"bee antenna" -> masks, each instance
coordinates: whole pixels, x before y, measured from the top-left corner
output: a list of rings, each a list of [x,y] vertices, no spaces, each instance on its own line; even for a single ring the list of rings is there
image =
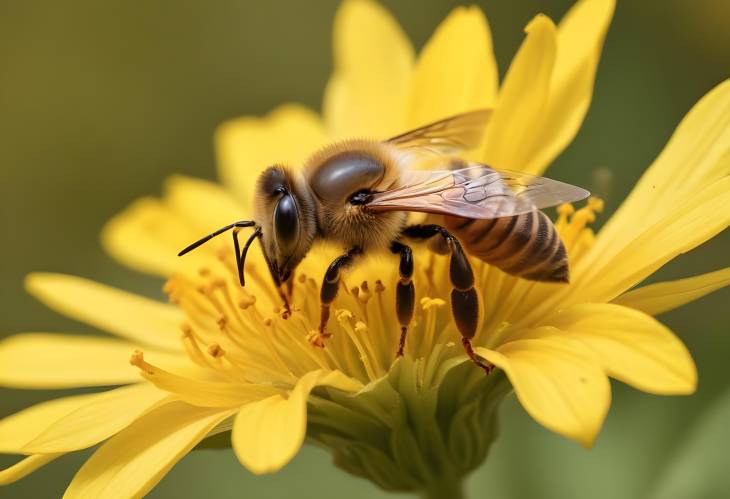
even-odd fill
[[[251,227],[255,225],[255,221],[238,221],[219,229],[212,233],[191,244],[178,253],[178,256],[182,256],[189,252],[193,250],[215,237],[233,228],[240,228]]]
[[[237,237],[234,236],[234,241],[235,249],[237,260],[237,264],[239,280],[242,287],[246,286],[245,285],[244,272],[244,266],[246,258],[249,248],[255,239],[261,237],[262,233],[261,227],[257,227],[254,231],[250,236],[246,242],[243,249],[239,257],[239,246]]]

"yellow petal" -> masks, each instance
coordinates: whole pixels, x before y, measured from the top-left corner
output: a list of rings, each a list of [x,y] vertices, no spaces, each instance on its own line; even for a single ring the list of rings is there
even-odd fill
[[[287,164],[296,167],[310,154],[317,150],[326,140],[323,128],[318,115],[303,106],[292,104],[288,104],[278,108],[263,118],[248,116],[224,122],[217,130],[215,136],[216,151],[219,168],[219,175],[222,181],[233,193],[237,201],[246,207],[252,206],[255,182],[260,172],[273,164]]]
[[[600,256],[591,268],[587,268],[582,259],[576,267],[576,284],[580,283],[580,287],[573,288],[586,301],[603,302],[610,301],[642,281],[676,256],[691,250],[715,236],[730,225],[730,177],[726,177],[674,207],[665,217],[611,257]]]
[[[181,258],[177,257],[178,252],[192,242],[221,227],[235,221],[250,218],[250,206],[235,200],[230,191],[215,183],[190,177],[174,176],[166,179],[163,199],[143,198],[137,200],[107,223],[102,232],[102,242],[107,252],[121,262],[140,271],[167,276],[190,269],[196,269],[206,264],[206,259],[214,255],[222,246],[231,247],[231,240],[224,236]]]
[[[536,136],[534,132],[542,127],[545,119],[545,110],[548,100],[551,80],[557,49],[556,29],[551,20],[543,15],[539,15],[532,20],[525,29],[527,36],[511,64],[499,93],[496,106],[486,131],[484,160],[494,167],[519,170],[525,167],[536,143]]]
[[[73,387],[115,385],[136,382],[140,380],[137,370],[128,364],[129,354],[134,350],[134,345],[117,340],[98,337],[40,333],[27,333],[12,336],[0,342],[0,386],[16,388],[68,388]]]
[[[457,7],[439,26],[420,54],[413,78],[407,128],[414,128],[446,117],[473,110],[492,106],[496,98],[498,79],[497,68],[492,49],[491,35],[485,16],[477,6]]]
[[[138,271],[166,276],[174,274],[181,262],[176,254],[189,243],[201,237],[200,231],[195,230],[185,219],[160,200],[152,198],[143,198],[135,201],[123,211],[112,218],[103,228],[101,238],[104,248],[113,258]],[[188,255],[188,260],[193,259],[200,261],[204,257],[194,252]],[[205,245],[201,250],[206,251]]]
[[[674,211],[677,204],[682,204],[730,174],[730,80],[726,80],[711,91],[700,100],[680,123],[666,147],[642,177],[626,200],[599,233],[590,255],[583,259],[590,265],[594,260],[608,259],[645,231]],[[722,213],[727,213],[727,205]]]
[[[233,411],[226,411],[196,408],[181,402],[173,402],[157,409],[143,417],[105,443],[88,459],[75,476],[63,497],[67,499],[89,499],[102,497],[106,499],[142,497],[160,481],[168,471],[221,421],[231,415]]]
[[[545,323],[560,329],[562,337],[566,335],[585,343],[595,352],[609,375],[643,391],[657,394],[672,395],[693,393],[696,389],[697,375],[694,363],[685,346],[670,330],[651,317],[639,311],[613,304],[582,304],[566,309],[545,320]]]
[[[146,382],[96,394],[90,401],[54,422],[22,448],[25,454],[42,454],[68,452],[89,447],[103,441],[127,427],[138,418],[170,399],[170,395]]]
[[[591,446],[602,425],[610,404],[610,386],[606,376],[590,351],[579,343],[561,338],[548,338],[519,340],[504,344],[495,351],[477,347],[478,353],[505,371],[513,386],[518,399],[527,412],[538,422],[547,428],[577,441],[587,448]]]
[[[287,399],[280,395],[274,395],[263,400],[245,405],[241,408],[235,419],[232,434],[233,449],[241,463],[254,473],[259,474],[274,472],[289,462],[298,451],[304,440],[307,423],[307,399],[314,386],[325,385],[349,391],[359,388],[358,384],[337,372],[324,373],[319,370],[307,374],[300,379]]]
[[[23,478],[29,474],[52,461],[62,454],[49,454],[47,455],[35,455],[29,456],[17,463],[3,470],[0,470],[0,485],[7,485]]]
[[[131,363],[139,368],[142,376],[160,389],[176,395],[189,404],[202,407],[236,407],[253,400],[258,400],[281,391],[272,386],[252,384],[212,381],[190,378],[168,372],[145,361],[142,352],[136,352],[132,355]]]
[[[414,53],[409,41],[393,17],[378,3],[367,0],[347,0],[341,6],[336,15],[334,23],[334,72],[326,88],[323,105],[323,111],[328,133],[337,138],[356,136],[384,138],[404,131],[407,99],[413,66]]]
[[[33,273],[26,278],[26,289],[35,297],[51,308],[67,316],[137,343],[174,352],[182,351],[179,328],[185,316],[174,306],[162,303],[78,277],[58,274]]]
[[[615,0],[582,0],[573,6],[559,24],[557,36],[557,55],[550,85],[550,92],[545,112],[544,126],[537,130],[536,149],[523,167],[525,171],[535,174],[541,174],[549,163],[572,141],[581,125],[591,101],[596,71],[606,33],[615,9]]]
[[[249,218],[251,206],[245,205],[234,198],[231,191],[223,188],[220,184],[196,178],[175,175],[165,180],[164,193],[164,203],[178,214],[197,230],[201,231],[201,237],[205,234],[236,221]]]
[[[55,422],[95,399],[99,394],[84,394],[56,399],[39,403],[14,414],[8,416],[0,421],[0,453],[20,454],[22,448]]]
[[[613,303],[633,308],[654,316],[671,310],[698,299],[714,291],[724,287],[730,285],[730,267],[724,269],[688,278],[672,281],[653,284],[641,287],[625,293],[614,300]]]

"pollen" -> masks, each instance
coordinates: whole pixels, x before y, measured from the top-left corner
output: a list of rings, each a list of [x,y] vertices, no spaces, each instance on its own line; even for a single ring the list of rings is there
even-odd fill
[[[360,287],[360,291],[357,297],[361,303],[365,304],[369,301],[372,296],[372,292],[369,288],[368,281],[363,281]]]
[[[310,330],[306,337],[307,341],[313,346],[320,348],[324,348],[326,343],[327,338],[332,335],[327,334],[323,334],[316,330]]]
[[[433,298],[423,297],[420,302],[421,305],[424,310],[428,310],[432,308],[439,308],[445,306],[446,304],[445,300],[438,298]]]
[[[602,212],[604,208],[604,202],[600,198],[592,197],[588,199],[586,206],[576,210],[569,204],[561,205],[558,209],[559,216],[555,225],[565,246],[569,253],[572,261],[574,262],[589,248],[593,245],[595,235],[593,230],[588,226],[596,220],[596,214]]]
[[[224,349],[220,347],[220,345],[216,343],[211,343],[208,347],[207,351],[209,355],[210,355],[215,358],[219,358],[222,357],[225,353]]]

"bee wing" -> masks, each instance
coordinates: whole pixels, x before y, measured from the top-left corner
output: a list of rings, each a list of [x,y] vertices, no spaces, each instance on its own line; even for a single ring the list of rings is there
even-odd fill
[[[440,171],[417,170],[405,172],[402,186],[394,189],[373,194],[366,207],[372,211],[412,211],[459,216],[464,218],[487,219],[519,215],[524,213],[586,198],[591,194],[584,189],[558,181],[519,172],[496,170],[481,164],[473,163],[468,167],[454,170]]]
[[[478,146],[484,134],[484,130],[492,111],[488,109],[481,109],[450,117],[401,134],[385,141],[401,148],[410,149],[423,149],[441,153],[451,153],[461,150],[468,150]]]

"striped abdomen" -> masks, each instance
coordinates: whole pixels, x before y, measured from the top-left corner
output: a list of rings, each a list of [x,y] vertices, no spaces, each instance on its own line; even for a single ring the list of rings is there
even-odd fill
[[[565,248],[552,222],[543,212],[536,210],[516,216],[493,219],[468,219],[456,217],[445,217],[445,225],[461,242],[468,253],[510,274],[537,281],[568,282],[569,274],[567,255]]]

